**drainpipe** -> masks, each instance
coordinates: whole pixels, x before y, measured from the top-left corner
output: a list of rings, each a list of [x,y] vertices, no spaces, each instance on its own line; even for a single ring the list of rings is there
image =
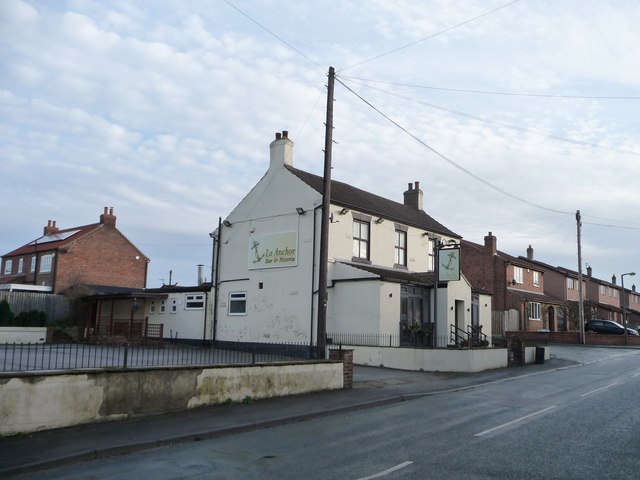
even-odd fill
[[[207,320],[208,300],[208,293],[206,290],[205,293],[204,313],[203,326],[203,346],[206,346],[206,338]]]
[[[220,247],[221,243],[222,223],[221,217],[219,217],[218,232],[218,241],[216,242],[215,259],[214,265],[211,266],[215,268],[215,281],[212,277],[212,283],[214,287],[213,317],[212,344],[216,341],[217,320],[218,316],[218,301],[219,279],[219,267]]]

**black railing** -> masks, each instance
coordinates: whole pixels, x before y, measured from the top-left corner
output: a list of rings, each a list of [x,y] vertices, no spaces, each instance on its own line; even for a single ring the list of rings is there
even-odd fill
[[[308,344],[244,344],[204,347],[196,347],[185,345],[174,345],[159,347],[121,345],[117,346],[82,344],[0,344],[0,372],[39,371],[103,368],[127,368],[173,366],[202,365],[256,364],[324,358],[324,352],[318,353],[315,347]]]
[[[380,334],[358,333],[327,333],[327,343],[335,345],[365,346],[386,347],[425,348],[447,348],[450,339],[446,336],[435,336],[431,334],[413,334],[405,330],[401,334]]]

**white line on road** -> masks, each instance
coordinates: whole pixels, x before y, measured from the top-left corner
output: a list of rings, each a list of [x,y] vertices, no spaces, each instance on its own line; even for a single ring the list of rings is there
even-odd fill
[[[616,382],[606,386],[587,392],[581,395],[581,397],[584,397],[592,394],[598,392],[605,390],[621,383],[622,382]]]
[[[360,478],[360,479],[357,480],[369,480],[382,477],[413,464],[413,462],[411,461],[406,461],[402,463],[386,470],[370,476]]]
[[[519,418],[506,423],[473,435],[479,437],[485,435],[497,430],[514,424],[525,420],[534,416],[542,414],[557,407],[555,406],[551,406],[541,410]]]

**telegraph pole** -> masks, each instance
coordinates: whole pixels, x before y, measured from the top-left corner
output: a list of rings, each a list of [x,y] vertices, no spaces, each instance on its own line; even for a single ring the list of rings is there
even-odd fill
[[[325,357],[326,341],[327,292],[328,270],[328,252],[330,217],[331,189],[331,180],[333,117],[334,87],[335,79],[335,71],[334,67],[329,67],[328,76],[327,106],[326,110],[324,162],[323,197],[322,208],[319,265],[318,308],[317,331],[317,342],[318,356]]]
[[[581,217],[580,212],[578,209],[576,213],[577,229],[577,241],[578,263],[578,282],[579,304],[579,318],[580,340],[580,344],[585,344],[584,316],[583,293],[582,270],[581,243]]]

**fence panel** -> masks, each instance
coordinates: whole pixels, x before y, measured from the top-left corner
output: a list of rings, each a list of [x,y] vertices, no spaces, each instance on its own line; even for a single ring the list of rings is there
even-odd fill
[[[9,303],[11,310],[14,315],[24,312],[28,312],[32,310],[40,310],[45,312],[49,323],[58,321],[63,319],[69,315],[69,302],[67,298],[63,296],[46,293],[30,292],[18,292],[0,291],[0,301],[5,300]]]

